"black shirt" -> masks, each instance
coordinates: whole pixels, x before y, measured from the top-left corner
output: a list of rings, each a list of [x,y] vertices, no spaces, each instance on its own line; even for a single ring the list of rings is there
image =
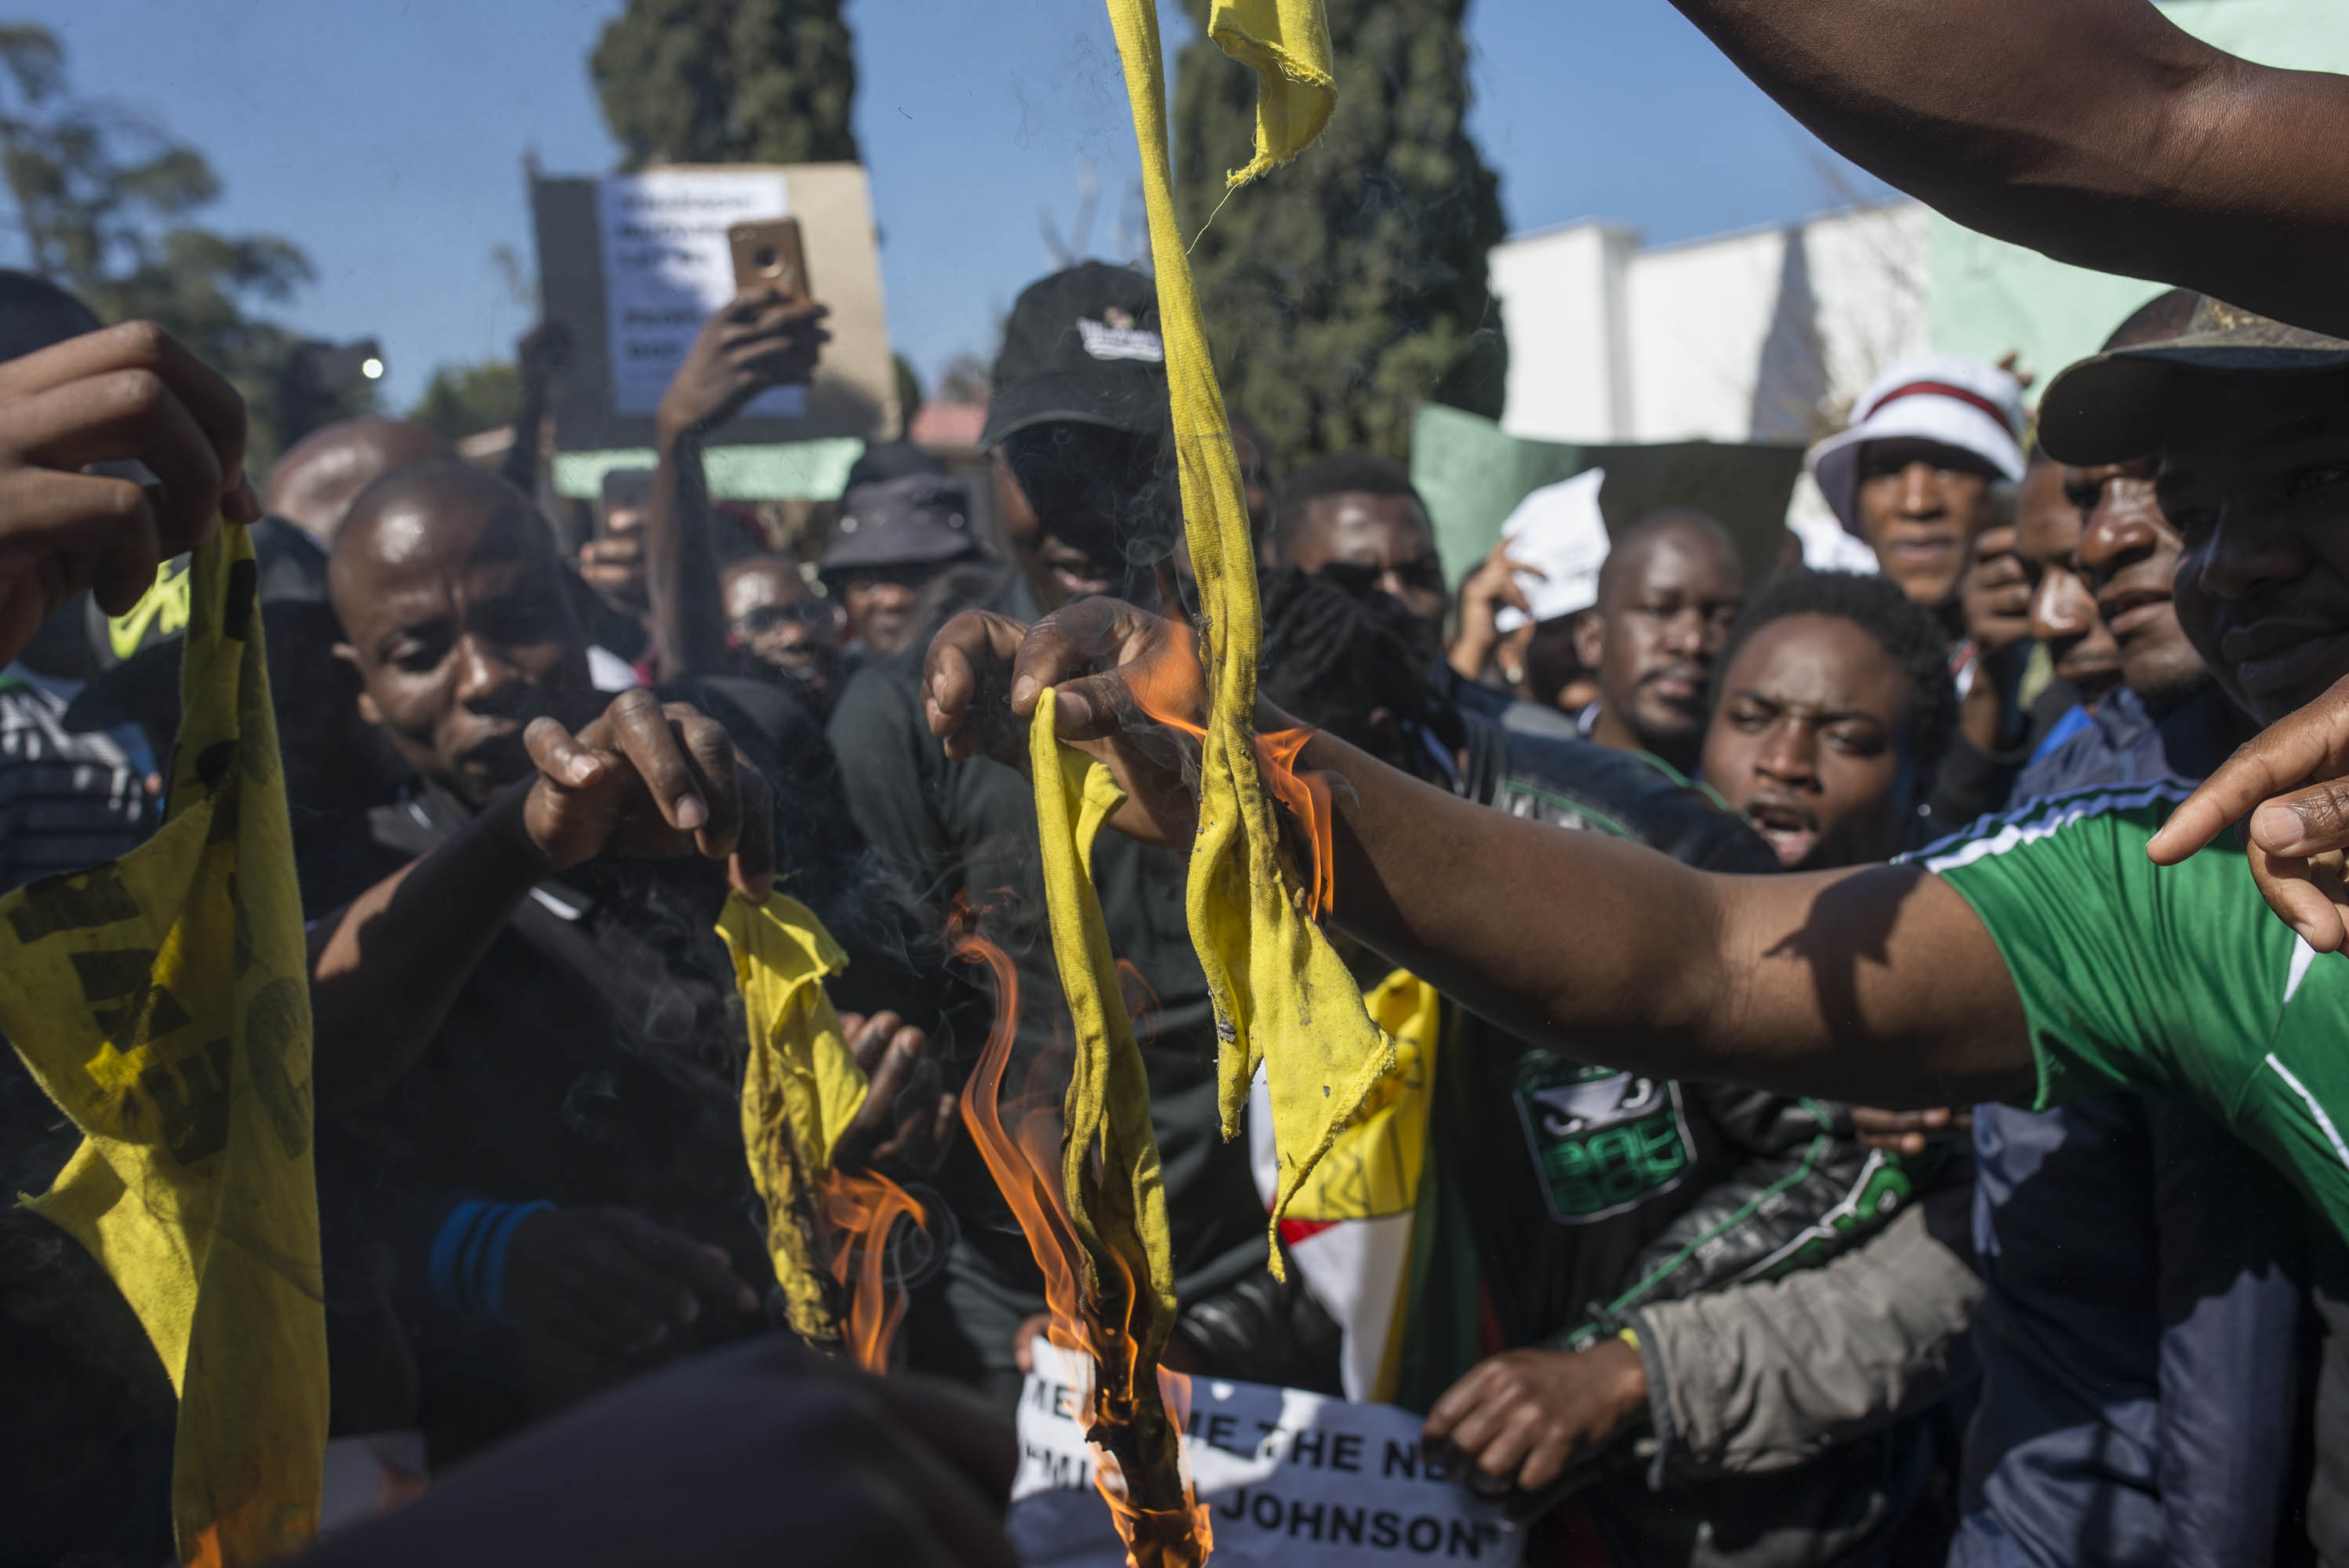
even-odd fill
[[[1019,987],[1020,1027],[1002,1093],[1007,1107],[1024,1094],[1042,1097],[1056,1113],[1065,1084],[1068,1014],[1050,952],[1031,787],[1018,772],[986,759],[951,762],[926,727],[919,690],[922,648],[867,665],[849,686],[829,727],[860,829],[942,928],[958,895],[986,912],[984,931],[1014,962]],[[1092,871],[1112,947],[1143,1014],[1138,1026],[1163,1167],[1178,1296],[1186,1304],[1265,1267],[1267,1216],[1250,1174],[1245,1140],[1222,1141],[1216,1101],[1216,1036],[1206,985],[1190,940],[1185,908],[1187,855],[1103,832],[1093,850]],[[1040,1291],[1030,1253],[985,1169],[965,1139],[937,1181],[963,1222],[957,1267],[981,1269],[1022,1294]],[[977,1060],[993,1004],[986,995],[955,1029],[957,1082]],[[1034,614],[1032,604],[1009,603],[1005,613]]]

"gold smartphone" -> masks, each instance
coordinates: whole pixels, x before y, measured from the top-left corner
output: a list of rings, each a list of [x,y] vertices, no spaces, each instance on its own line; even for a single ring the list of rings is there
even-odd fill
[[[812,297],[805,263],[801,227],[796,218],[741,222],[729,225],[728,233],[737,294],[768,287],[805,300]]]

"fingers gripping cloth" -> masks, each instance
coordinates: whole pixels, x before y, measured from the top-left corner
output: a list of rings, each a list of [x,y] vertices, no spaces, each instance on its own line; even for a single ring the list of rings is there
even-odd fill
[[[838,1342],[843,1314],[827,1273],[818,1199],[840,1138],[864,1102],[869,1082],[848,1046],[823,981],[845,967],[847,959],[812,911],[778,892],[760,906],[729,896],[717,929],[732,954],[750,1040],[741,1101],[742,1129],[753,1182],[766,1208],[769,1250],[792,1329],[811,1341]]]
[[[316,1532],[328,1415],[328,1382],[312,1140],[311,1024],[305,946],[255,594],[255,559],[245,530],[227,525],[194,555],[181,707],[166,822],[150,841],[116,861],[30,883],[0,902],[0,1029],[85,1138],[49,1191],[28,1204],[77,1238],[104,1267],[140,1321],[179,1394],[172,1478],[173,1522],[181,1560],[192,1565],[253,1563],[296,1552]]]
[[[1188,868],[1187,920],[1208,985],[1220,1032],[1219,1104],[1225,1137],[1236,1137],[1257,1067],[1266,1072],[1280,1166],[1270,1233],[1335,1135],[1395,1064],[1394,1046],[1367,1016],[1360,989],[1314,923],[1303,914],[1278,858],[1278,836],[1253,735],[1260,624],[1252,546],[1228,425],[1172,201],[1156,14],[1149,0],[1109,0],[1140,149],[1187,541],[1197,580],[1211,705],[1202,748],[1198,832]],[[1247,179],[1297,155],[1327,120],[1332,104],[1327,27],[1319,0],[1220,0],[1210,17],[1211,36],[1261,74],[1256,159],[1237,178]],[[1284,1268],[1276,1244],[1271,1267]]]

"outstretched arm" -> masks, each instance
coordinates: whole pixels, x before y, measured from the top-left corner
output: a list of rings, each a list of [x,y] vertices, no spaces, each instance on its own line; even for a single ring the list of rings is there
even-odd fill
[[[1516,820],[1423,784],[1326,735],[1313,737],[1298,765],[1336,774],[1336,923],[1520,1037],[1620,1067],[1891,1105],[1964,1103],[2027,1090],[2033,1068],[2021,1004],[1992,938],[1959,893],[1920,868],[1879,866],[1799,876],[1726,877],[1696,872],[1638,845]],[[1196,664],[1183,629],[1110,600],[1082,600],[1029,630],[978,612],[956,618],[933,643],[926,676],[926,712],[951,755],[1020,756],[1016,718],[1054,686],[1059,732],[1108,759],[1134,799],[1120,828],[1185,842],[1185,795],[1134,695],[1146,690],[1155,711],[1201,712]],[[1288,727],[1285,717],[1266,712],[1259,728]]]
[[[1774,98],[1838,152],[1966,225],[2080,265],[2193,287],[2300,325],[2349,334],[2349,77],[2256,66],[2193,39],[2145,0],[1673,0],[1679,9]]]

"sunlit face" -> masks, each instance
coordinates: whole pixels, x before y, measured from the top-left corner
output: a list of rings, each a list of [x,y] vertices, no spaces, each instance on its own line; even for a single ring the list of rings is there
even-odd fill
[[[361,717],[382,727],[409,766],[477,809],[533,769],[522,737],[532,720],[548,715],[574,725],[586,719],[595,701],[584,637],[543,530],[519,499],[420,490],[388,502],[377,520],[369,545],[336,561],[334,600],[349,641],[339,651],[359,672]]]
[[[1909,680],[1870,632],[1839,615],[1799,614],[1775,619],[1747,636],[1723,676],[1722,700],[1706,733],[1703,778],[1755,827],[1788,868],[1826,869],[1883,860],[1899,850],[1918,795]]]
[[[2158,702],[2175,701],[2208,679],[2209,670],[2179,624],[2172,597],[2181,542],[2161,510],[2157,490],[2159,459],[2150,456],[2130,463],[2066,469],[2066,490],[2087,519],[2076,553],[2080,572],[2096,596],[2101,615],[2115,639],[2127,685],[2142,697]]]
[[[1575,629],[1581,662],[1597,672],[1603,707],[1622,720],[1643,748],[1667,757],[1692,750],[1703,730],[1712,672],[1744,603],[1744,582],[1738,564],[1714,535],[1698,529],[1673,529],[1653,534],[1620,556],[1606,581],[1606,598]]]
[[[1913,602],[1937,608],[1952,603],[1972,555],[1973,540],[1988,526],[1992,514],[1990,493],[1996,472],[1987,461],[1971,453],[1932,441],[1899,438],[1863,443],[1857,458],[1857,506],[1864,541],[1875,551],[1882,570]]]
[[[2016,552],[2031,584],[2030,616],[2032,636],[2048,649],[2056,676],[2077,686],[2084,700],[2092,701],[2120,682],[2122,666],[2117,645],[2102,619],[2095,597],[2079,573],[2075,554],[2083,531],[2083,512],[2066,489],[2064,468],[2052,462],[2038,462],[2029,469],[2017,495]]]
[[[2209,378],[2178,397],[2165,441],[2158,499],[2182,543],[2174,591],[2178,621],[2230,696],[2263,722],[2271,722],[2311,701],[2349,671],[2349,375]]]
[[[1449,605],[1432,527],[1420,503],[1412,496],[1350,492],[1313,498],[1278,545],[1284,562],[1312,573],[1335,562],[1359,566],[1376,572],[1378,586],[1423,621],[1441,625]]]

